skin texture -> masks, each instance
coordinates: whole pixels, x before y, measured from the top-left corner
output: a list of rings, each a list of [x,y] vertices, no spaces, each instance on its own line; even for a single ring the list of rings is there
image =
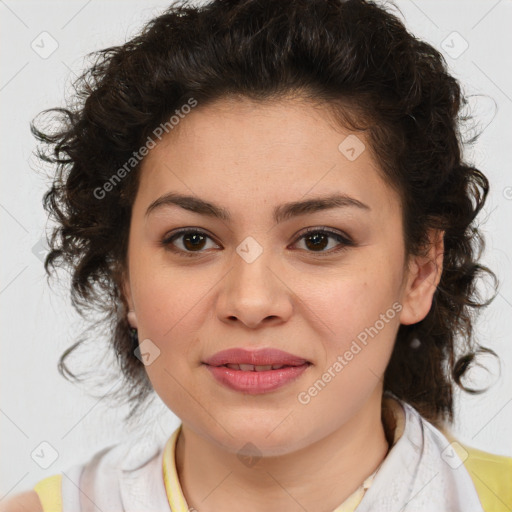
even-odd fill
[[[13,496],[0,504],[0,512],[43,512],[42,504],[36,492],[32,490]]]
[[[259,103],[244,99],[223,99],[207,106],[199,105],[153,148],[142,163],[140,184],[132,210],[128,254],[128,272],[122,287],[131,310],[128,321],[138,329],[139,341],[149,339],[161,352],[145,369],[160,399],[184,422],[175,460],[187,503],[202,512],[225,510],[331,511],[348,497],[380,465],[388,450],[381,418],[382,380],[400,324],[416,323],[427,315],[442,271],[443,236],[431,233],[432,247],[428,255],[405,260],[400,202],[396,193],[382,178],[363,133],[356,135],[368,148],[352,162],[337,148],[350,132],[334,125],[324,108],[293,99]],[[218,351],[235,347],[276,347],[313,363],[299,379],[272,393],[254,396],[230,390],[216,382],[201,362]],[[306,391],[348,349],[357,335],[376,323],[397,301],[402,308],[307,405],[297,401],[298,393]],[[342,192],[368,205],[370,210],[347,207],[308,213],[275,224],[272,216],[273,208],[284,203],[324,196]],[[145,217],[147,207],[167,192],[185,193],[216,204],[231,212],[232,221],[216,219],[172,205],[158,208]],[[160,243],[179,228],[194,227],[210,236],[198,250],[181,236],[174,240],[174,249],[192,252],[192,257],[181,256]],[[331,237],[319,248],[300,236],[308,228],[328,228],[350,238],[356,244],[334,253],[340,242]],[[249,264],[235,250],[248,235],[255,239],[264,252]],[[252,454],[250,443],[257,448],[260,457],[254,465],[244,463],[241,456]]]

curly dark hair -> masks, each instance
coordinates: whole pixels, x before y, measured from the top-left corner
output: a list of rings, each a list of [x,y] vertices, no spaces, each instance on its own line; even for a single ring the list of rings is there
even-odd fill
[[[475,220],[485,202],[490,185],[482,172],[463,160],[462,147],[477,140],[462,141],[462,107],[468,104],[456,79],[448,73],[445,59],[435,48],[410,34],[396,15],[375,2],[360,0],[217,0],[198,6],[182,0],[146,24],[137,36],[122,45],[93,52],[94,59],[89,68],[74,82],[74,96],[65,108],[43,110],[57,119],[58,129],[42,131],[32,122],[31,130],[40,143],[37,155],[56,169],[50,189],[44,194],[44,210],[57,222],[48,241],[51,249],[44,263],[49,278],[58,266],[70,269],[72,306],[85,318],[94,308],[104,315],[94,325],[109,326],[109,338],[125,383],[112,397],[125,400],[132,406],[126,420],[131,421],[153,390],[141,361],[135,356],[126,316],[128,307],[120,286],[126,270],[127,243],[132,205],[137,191],[140,162],[106,193],[97,193],[170,115],[193,97],[201,106],[230,95],[265,102],[293,95],[329,106],[343,127],[365,132],[386,181],[399,193],[403,208],[404,244],[407,255],[418,255],[427,248],[427,232],[430,228],[444,230],[444,258],[442,275],[428,315],[417,324],[400,326],[383,387],[414,406],[424,417],[436,425],[453,421],[453,396],[455,384],[471,394],[482,391],[465,387],[461,379],[479,352],[496,353],[477,344],[472,337],[475,314],[497,296],[485,301],[477,290],[477,280],[487,274],[497,284],[495,273],[478,263],[485,243]],[[59,370],[64,377],[80,380],[64,363],[69,354],[84,342],[82,338],[60,356]]]

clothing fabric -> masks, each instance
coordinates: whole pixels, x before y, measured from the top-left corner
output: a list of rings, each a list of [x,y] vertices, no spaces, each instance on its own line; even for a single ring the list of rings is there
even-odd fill
[[[389,512],[484,512],[472,479],[462,460],[445,436],[422,417],[413,407],[386,392],[383,397],[383,420],[386,430],[392,441],[390,451],[378,469],[364,481],[363,485],[332,512],[366,512],[370,511]],[[181,430],[181,424],[163,446],[138,444],[134,445],[121,444],[108,447],[97,453],[85,464],[75,466],[66,471],[43,480],[34,487],[41,500],[44,512],[96,512],[100,510],[112,512],[188,512],[193,509],[188,506],[179,483],[175,462],[175,446]],[[512,470],[512,459],[502,457],[510,462],[508,468]],[[485,512],[497,512],[499,509],[485,509]]]

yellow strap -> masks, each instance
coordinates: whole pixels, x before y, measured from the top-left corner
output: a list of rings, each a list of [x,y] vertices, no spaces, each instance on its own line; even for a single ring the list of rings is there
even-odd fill
[[[181,429],[182,424],[181,423],[168,440],[164,448],[163,463],[163,472],[165,489],[171,510],[177,512],[187,512],[192,509],[188,505],[183,494],[177,473],[175,458],[176,445]]]
[[[476,449],[468,446],[462,445],[468,454],[464,464],[472,479],[483,507],[486,512],[510,512],[512,509],[512,458],[493,454]]]
[[[443,426],[442,431],[443,435],[451,442],[452,446],[463,462],[472,480],[482,505],[485,512],[510,512],[512,509],[512,457],[494,454],[489,452],[486,452],[462,443],[458,441],[447,426]]]
[[[62,485],[62,474],[58,474],[46,478],[38,482],[33,488],[38,495],[42,505],[43,512],[62,512],[62,497],[61,493]]]

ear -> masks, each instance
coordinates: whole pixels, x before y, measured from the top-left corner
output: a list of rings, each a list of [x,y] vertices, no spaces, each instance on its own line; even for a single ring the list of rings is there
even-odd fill
[[[123,297],[124,301],[128,308],[127,317],[129,325],[133,328],[138,328],[136,313],[135,314],[130,282],[129,277],[123,274],[122,281],[122,289]]]
[[[400,316],[400,323],[406,325],[417,323],[425,318],[430,310],[434,294],[440,281],[443,268],[444,244],[444,231],[436,230],[429,230],[429,248],[426,254],[419,256],[412,256],[409,262],[408,269],[408,273],[406,277],[406,284],[402,294],[402,310]]]

